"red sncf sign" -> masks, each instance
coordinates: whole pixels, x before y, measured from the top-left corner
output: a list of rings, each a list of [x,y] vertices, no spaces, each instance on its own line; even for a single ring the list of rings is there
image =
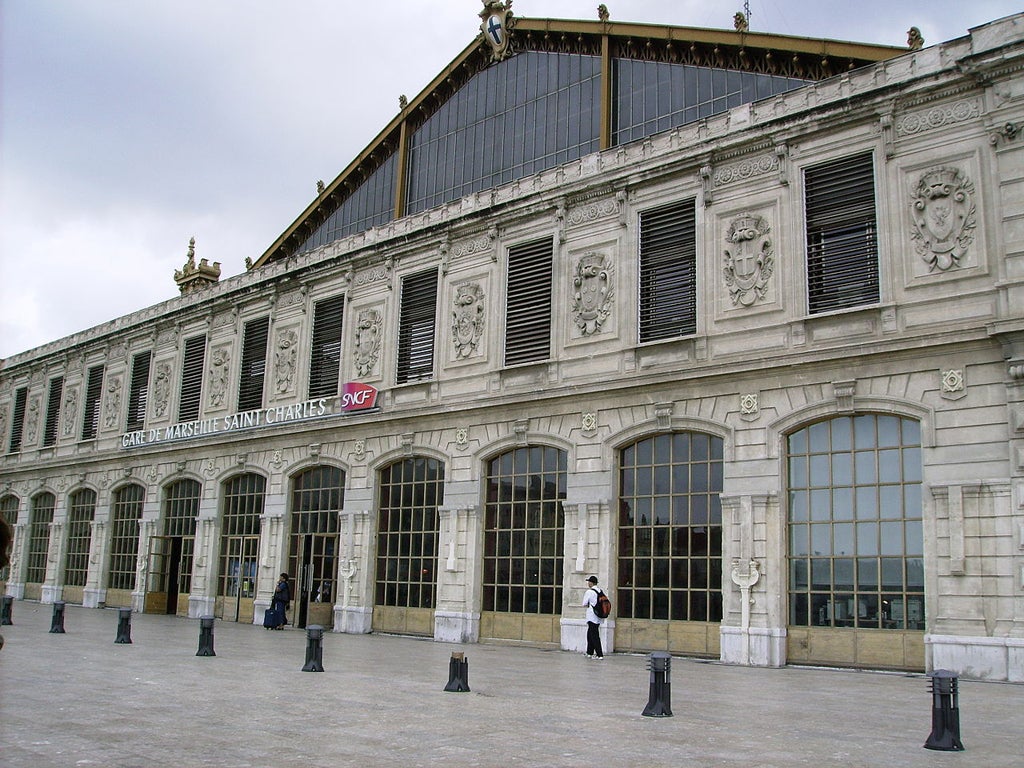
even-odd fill
[[[374,407],[377,398],[378,390],[372,386],[358,382],[346,382],[343,386],[343,391],[341,397],[341,410],[346,411],[368,409]]]

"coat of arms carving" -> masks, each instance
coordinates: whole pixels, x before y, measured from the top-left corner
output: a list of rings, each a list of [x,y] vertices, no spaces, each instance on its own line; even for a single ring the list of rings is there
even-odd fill
[[[611,266],[605,255],[595,252],[584,254],[577,262],[573,282],[572,310],[575,316],[575,324],[585,337],[600,332],[611,311],[612,301],[614,292],[611,282]]]
[[[768,282],[774,271],[774,259],[772,242],[769,237],[770,227],[765,218],[757,214],[744,213],[732,221],[726,232],[725,241],[723,274],[733,305],[747,307],[764,297],[767,290]]]
[[[476,350],[483,332],[485,320],[485,309],[483,303],[484,294],[480,286],[474,283],[467,283],[457,287],[453,302],[452,325],[453,342],[457,359],[469,358]]]
[[[354,341],[354,360],[358,374],[363,377],[371,375],[374,371],[380,355],[382,323],[381,313],[375,309],[364,309],[359,313]]]
[[[513,53],[511,42],[511,33],[515,23],[512,12],[512,0],[482,0],[483,8],[479,14],[482,21],[480,29],[484,39],[490,47],[492,61],[501,61]]]
[[[941,167],[925,171],[912,191],[914,230],[912,234],[917,252],[928,266],[929,271],[937,270],[946,271],[959,265],[973,240],[976,218],[973,184],[957,168]]]

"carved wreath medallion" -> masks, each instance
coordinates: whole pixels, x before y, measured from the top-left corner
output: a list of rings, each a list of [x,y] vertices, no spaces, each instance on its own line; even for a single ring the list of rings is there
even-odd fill
[[[732,221],[726,232],[725,241],[723,275],[733,304],[746,307],[763,298],[767,290],[768,282],[774,271],[773,247],[769,237],[770,227],[765,218],[760,215],[745,213]]]
[[[927,265],[930,271],[935,270],[946,271],[959,265],[973,239],[976,221],[973,184],[956,168],[940,167],[929,170],[922,175],[912,193],[912,203],[914,227],[912,234],[917,252]]]
[[[593,335],[601,331],[604,323],[610,314],[614,292],[611,282],[611,264],[604,254],[592,252],[581,257],[576,264],[573,286],[572,310],[575,316],[575,324],[584,336]]]
[[[452,325],[453,341],[457,359],[469,358],[477,349],[485,324],[484,294],[481,287],[474,283],[467,283],[457,287],[453,302]]]

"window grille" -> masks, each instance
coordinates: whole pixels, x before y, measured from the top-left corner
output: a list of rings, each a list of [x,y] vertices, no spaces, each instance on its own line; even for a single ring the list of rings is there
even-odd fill
[[[309,399],[338,395],[345,299],[344,294],[316,302],[314,307],[309,374]]]
[[[32,505],[28,535],[26,583],[41,584],[45,581],[51,524],[53,520],[56,500],[54,495],[50,493],[41,493],[32,499]]]
[[[100,416],[102,387],[104,374],[104,365],[98,365],[89,368],[87,376],[86,394],[81,435],[83,440],[93,439],[97,436]]]
[[[809,168],[805,172],[805,202],[807,253],[808,306],[810,315],[879,302],[879,271],[875,209],[875,196],[872,153],[868,152]]]
[[[72,494],[69,501],[67,533],[67,555],[65,563],[64,585],[83,588],[86,584],[91,534],[97,497],[96,492],[90,489],[80,489]]]
[[[428,271],[405,277],[402,282],[402,286],[396,379],[398,384],[430,378],[433,372],[434,343],[435,331],[438,271],[433,269]]]
[[[640,238],[639,261],[639,339],[641,343],[671,338],[696,333],[697,288],[696,279],[696,225],[695,200],[691,199],[642,212],[639,219]]]
[[[26,387],[18,389],[15,394],[9,449],[9,453],[15,453],[20,451],[22,442],[25,412],[26,408],[28,391]]]
[[[414,456],[384,467],[380,474],[377,548],[376,605],[434,609],[436,600],[435,589],[437,578],[439,519],[438,507],[443,503],[444,465],[435,459]]]
[[[179,399],[178,420],[184,422],[198,419],[200,410],[206,346],[206,335],[203,334],[186,339],[183,359]]]
[[[61,401],[63,393],[64,376],[50,378],[43,438],[43,447],[49,447],[55,444],[57,437]]]
[[[244,327],[240,375],[238,394],[238,410],[243,411],[256,409],[262,407],[269,327],[269,316],[247,322]]]
[[[126,431],[141,430],[144,426],[149,387],[149,377],[152,355],[151,351],[136,353],[133,359],[127,418]]]
[[[136,561],[138,553],[140,523],[145,495],[145,489],[138,485],[128,485],[117,490],[114,494],[111,516],[111,526],[110,561],[107,586],[111,589],[130,590],[135,588],[136,574]]]
[[[552,301],[553,242],[550,237],[511,247],[508,253],[508,282],[506,312],[505,366],[547,360],[550,356]]]

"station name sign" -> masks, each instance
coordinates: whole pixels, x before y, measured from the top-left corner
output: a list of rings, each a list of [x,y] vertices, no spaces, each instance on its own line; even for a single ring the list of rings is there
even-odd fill
[[[322,398],[240,412],[224,416],[177,423],[172,425],[124,433],[121,438],[121,447],[127,449],[186,439],[218,435],[252,429],[276,426],[294,422],[308,421],[372,409],[376,406],[378,391],[372,386],[358,382],[348,382],[343,385],[342,395],[326,398]]]

